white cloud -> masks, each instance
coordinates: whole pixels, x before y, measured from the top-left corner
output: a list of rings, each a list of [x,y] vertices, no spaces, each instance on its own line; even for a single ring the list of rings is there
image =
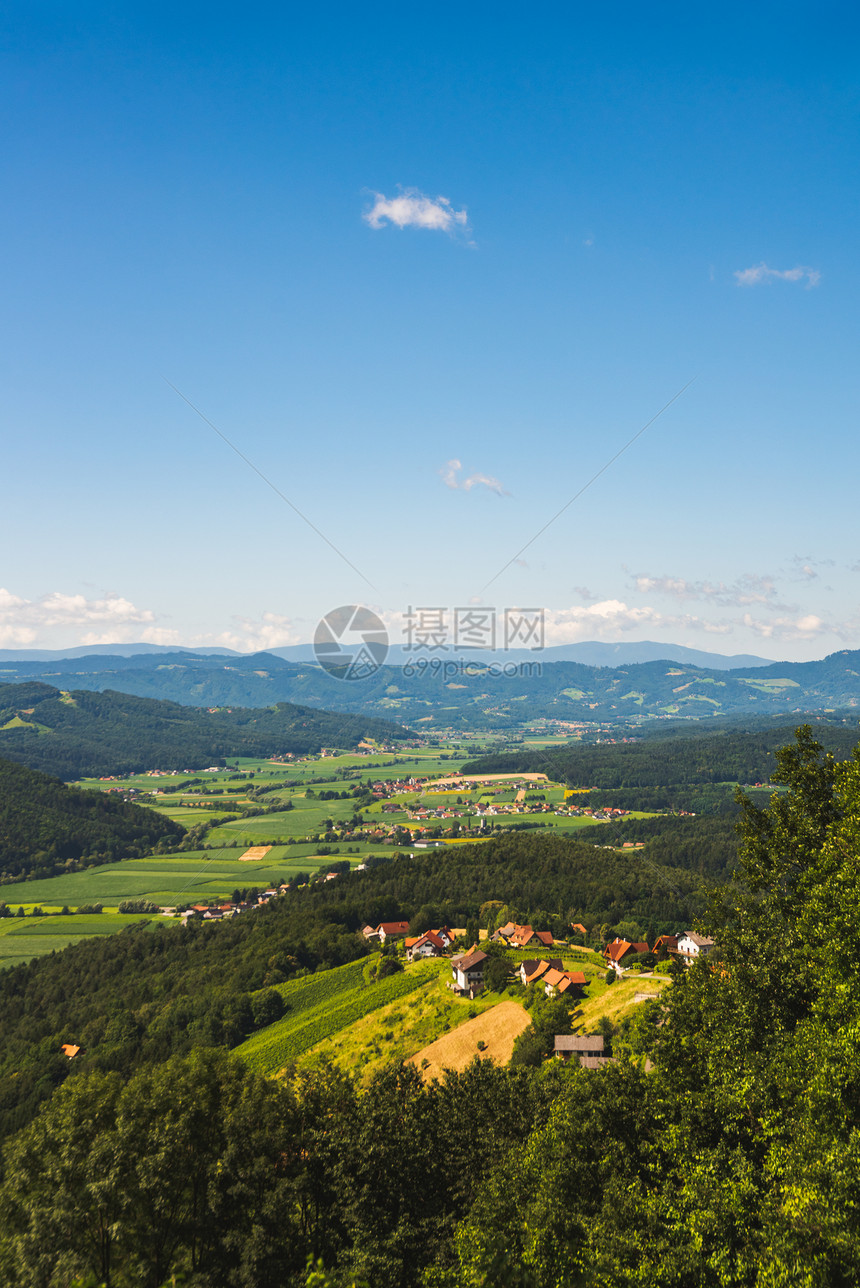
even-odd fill
[[[233,617],[234,627],[224,631],[212,638],[212,642],[239,652],[256,652],[303,642],[302,638],[296,631],[292,619],[270,612],[264,612],[258,620],[241,617]]]
[[[462,468],[461,461],[453,457],[439,472],[445,485],[452,490],[462,490],[468,492],[478,485],[483,486],[500,496],[510,496],[499,480],[494,477],[477,472],[461,481],[457,477]]]
[[[370,226],[377,229],[389,223],[401,228],[412,227],[445,232],[449,234],[468,231],[468,217],[466,209],[456,211],[448,198],[441,196],[431,198],[415,189],[404,189],[397,197],[389,198],[380,193],[374,193],[374,206],[362,216]]]
[[[88,599],[79,594],[70,595],[57,591],[29,600],[0,588],[0,646],[12,647],[33,645],[42,640],[46,632],[78,630],[78,642],[86,645],[113,642],[121,642],[146,636],[147,631],[140,632],[140,625],[149,627],[157,620],[152,610],[136,608],[129,600],[114,593],[108,593],[101,599]]]
[[[800,282],[806,279],[806,289],[817,286],[822,278],[819,271],[807,266],[799,266],[786,270],[779,270],[771,268],[763,263],[741,270],[735,270],[734,275],[739,286],[747,287],[778,280],[790,282]]]
[[[687,615],[666,615],[649,606],[637,607],[616,599],[610,599],[584,606],[575,606],[565,609],[546,609],[544,619],[546,645],[555,645],[602,638],[613,639],[626,632],[643,629],[654,630],[702,630],[714,634],[728,634],[732,628],[728,624],[707,622],[695,616]]]
[[[841,634],[841,628],[825,623],[818,615],[806,614],[796,618],[780,617],[765,621],[756,620],[748,613],[743,615],[740,624],[764,638],[787,640],[809,640],[825,634]]]

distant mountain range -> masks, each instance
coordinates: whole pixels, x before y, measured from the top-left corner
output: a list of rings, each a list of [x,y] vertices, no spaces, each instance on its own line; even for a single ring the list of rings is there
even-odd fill
[[[287,660],[272,652],[249,655],[160,651],[127,657],[94,653],[51,661],[0,659],[0,682],[40,681],[62,689],[114,691],[201,707],[270,707],[279,702],[298,703],[305,707],[387,718],[419,730],[442,728],[486,730],[507,728],[540,718],[564,722],[637,723],[650,720],[798,714],[860,708],[860,652],[843,651],[814,662],[756,664],[724,669],[667,658],[607,667],[566,660],[550,661],[547,653],[507,654],[494,654],[491,663],[471,657],[468,667],[449,657],[415,656],[410,667],[385,665],[367,679],[351,682],[335,679],[312,662]]]
[[[539,655],[546,662],[573,661],[587,666],[608,667],[663,660],[720,670],[773,665],[772,660],[753,655],[723,655],[690,648],[685,646],[647,641],[612,643],[593,641],[553,646],[543,649]],[[187,653],[197,656],[244,657],[254,656],[219,647],[192,648],[183,646],[166,646],[143,643],[75,647],[64,650],[25,649],[0,649],[0,664],[32,661],[45,662],[84,658],[91,656],[128,658],[145,655]],[[509,651],[503,654],[470,650],[459,654],[464,660],[489,663],[499,659],[519,661],[534,659],[535,653],[528,650]],[[267,650],[272,656],[298,663],[316,661],[312,644],[306,643]],[[400,666],[414,658],[414,654],[395,644],[389,649],[387,664]]]

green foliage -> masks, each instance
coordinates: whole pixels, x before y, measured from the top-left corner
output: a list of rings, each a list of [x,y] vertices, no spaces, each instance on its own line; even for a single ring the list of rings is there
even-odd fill
[[[512,1066],[538,1067],[554,1050],[556,1036],[570,1034],[572,1022],[570,1007],[563,997],[551,999],[535,990],[531,1011],[533,1023],[517,1037],[511,1059]]]
[[[8,882],[29,876],[48,877],[68,869],[111,862],[148,853],[158,842],[179,842],[185,829],[159,814],[101,793],[68,787],[52,777],[7,760],[0,760],[0,882]]]

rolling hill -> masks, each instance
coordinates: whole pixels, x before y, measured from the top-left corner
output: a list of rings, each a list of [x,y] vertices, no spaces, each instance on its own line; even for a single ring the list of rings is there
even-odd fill
[[[149,852],[160,840],[176,845],[185,829],[157,812],[96,792],[69,787],[54,778],[11,761],[0,759],[0,883],[28,876],[49,877],[63,871],[135,857]]]
[[[365,737],[388,741],[406,738],[406,730],[363,714],[345,716],[282,702],[271,708],[208,710],[116,692],[62,691],[40,682],[0,685],[0,755],[67,779],[135,772],[146,768],[201,769],[227,757],[316,752],[326,746],[352,748]]]

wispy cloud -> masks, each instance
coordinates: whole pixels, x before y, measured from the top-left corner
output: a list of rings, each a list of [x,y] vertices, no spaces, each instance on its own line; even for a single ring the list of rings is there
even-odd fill
[[[642,594],[656,594],[671,597],[680,601],[697,600],[725,606],[746,606],[756,604],[776,605],[776,590],[774,578],[768,575],[744,574],[729,586],[723,582],[689,581],[680,577],[663,576],[659,577],[640,574],[635,577],[636,588]]]
[[[825,634],[842,635],[842,628],[825,622],[816,614],[804,614],[797,617],[779,617],[768,620],[757,620],[747,613],[741,619],[740,624],[766,639],[799,640],[809,640]]]
[[[449,234],[464,233],[468,230],[468,217],[466,209],[456,210],[449,199],[443,196],[432,198],[415,189],[402,189],[398,196],[389,198],[378,192],[373,193],[374,199],[373,207],[362,216],[372,228],[378,229],[390,223],[402,229],[411,227],[444,232]]]
[[[494,477],[478,472],[474,473],[461,481],[457,476],[463,467],[459,459],[453,458],[439,471],[445,486],[453,490],[471,491],[475,486],[483,486],[500,496],[510,496],[499,480]]]
[[[818,286],[822,274],[817,270],[807,266],[798,266],[785,270],[774,269],[763,263],[741,270],[735,270],[734,275],[739,286],[748,287],[775,281],[800,282],[806,281],[806,289]]]

